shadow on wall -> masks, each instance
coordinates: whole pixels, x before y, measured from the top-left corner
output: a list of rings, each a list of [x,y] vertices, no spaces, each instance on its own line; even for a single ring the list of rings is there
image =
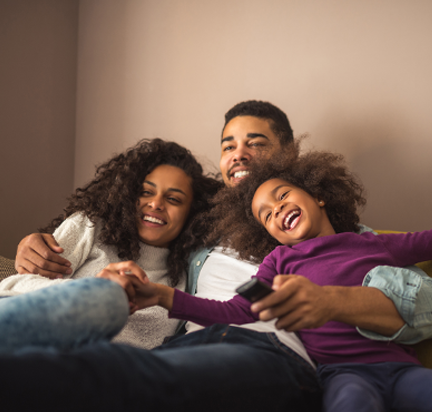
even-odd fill
[[[336,151],[344,154],[350,167],[361,179],[366,189],[367,203],[365,210],[361,213],[361,221],[369,226],[377,229],[407,231],[418,231],[432,228],[432,193],[430,179],[431,169],[429,155],[432,151],[432,141],[425,136],[423,140],[424,144],[414,147],[410,146],[410,133],[417,133],[416,142],[420,140],[418,134],[414,128],[404,122],[403,117],[390,111],[372,115],[364,116],[358,121],[352,120],[351,116],[331,116],[326,116],[326,127],[327,143],[323,149]],[[349,122],[341,123],[341,118],[350,118]],[[339,119],[332,124],[329,120],[334,118]],[[329,123],[333,125],[329,133]]]

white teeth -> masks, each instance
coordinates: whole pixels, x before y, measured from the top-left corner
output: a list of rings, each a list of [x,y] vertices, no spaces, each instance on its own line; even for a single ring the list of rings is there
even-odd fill
[[[290,227],[289,222],[292,217],[296,215],[299,215],[299,211],[297,210],[293,210],[295,211],[290,212],[285,219],[284,224],[285,227],[289,229]]]
[[[154,223],[160,224],[163,225],[166,223],[161,220],[156,218],[155,218],[151,216],[145,215],[143,218],[144,221],[148,221]]]
[[[236,178],[241,178],[245,176],[249,175],[249,171],[245,170],[243,171],[239,171],[234,173],[233,177]]]

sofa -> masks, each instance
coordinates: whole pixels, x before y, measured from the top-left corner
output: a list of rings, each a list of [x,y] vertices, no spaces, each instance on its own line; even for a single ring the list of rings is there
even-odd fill
[[[414,345],[416,351],[420,361],[425,366],[432,369],[432,339],[429,339]],[[9,276],[16,273],[14,266],[14,261],[0,256],[0,281]],[[417,266],[424,270],[432,278],[432,259],[431,261],[423,262],[418,263]],[[391,231],[376,231],[379,233],[396,233]]]

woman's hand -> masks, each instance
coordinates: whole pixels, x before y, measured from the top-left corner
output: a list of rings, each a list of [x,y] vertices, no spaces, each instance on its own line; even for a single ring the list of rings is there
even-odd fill
[[[144,270],[139,267],[135,262],[131,261],[121,262],[110,264],[95,276],[98,277],[107,279],[117,283],[124,289],[128,297],[130,308],[130,314],[134,313],[137,309],[135,302],[135,296],[136,294],[135,289],[138,284],[143,285],[150,282]],[[132,276],[126,276],[128,275],[134,275]],[[131,281],[133,277],[134,281]]]
[[[108,279],[117,283],[124,289],[128,297],[130,304],[130,314],[134,313],[137,310],[157,305],[161,306],[169,310],[171,309],[174,295],[174,289],[164,285],[150,282],[144,270],[139,267],[134,261],[129,261],[110,264],[96,276]]]

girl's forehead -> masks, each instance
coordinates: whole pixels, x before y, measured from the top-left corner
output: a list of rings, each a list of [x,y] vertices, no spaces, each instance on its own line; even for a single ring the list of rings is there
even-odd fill
[[[257,189],[254,196],[255,197],[259,194],[263,192],[265,193],[266,192],[270,194],[274,194],[279,188],[284,187],[295,187],[295,186],[291,184],[291,183],[283,179],[279,178],[272,178],[262,183]]]

